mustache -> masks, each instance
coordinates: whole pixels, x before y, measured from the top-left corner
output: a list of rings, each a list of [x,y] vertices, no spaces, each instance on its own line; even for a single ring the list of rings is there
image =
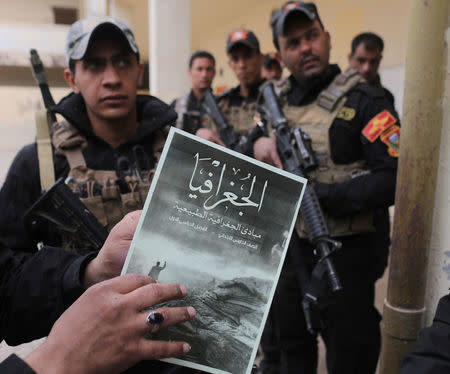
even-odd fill
[[[319,60],[319,56],[316,55],[312,53],[309,53],[301,57],[300,62],[300,66],[303,66],[305,64],[306,60],[311,60],[311,59],[315,60]]]

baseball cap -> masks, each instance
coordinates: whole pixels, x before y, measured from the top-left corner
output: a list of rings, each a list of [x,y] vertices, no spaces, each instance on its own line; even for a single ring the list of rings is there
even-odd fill
[[[237,29],[230,33],[227,40],[226,47],[226,53],[230,53],[230,50],[236,45],[241,44],[246,46],[259,52],[260,51],[259,42],[257,38],[253,32],[249,30],[241,29]]]
[[[67,35],[65,51],[67,66],[71,60],[79,60],[83,58],[87,50],[93,34],[99,30],[105,28],[111,28],[117,30],[124,38],[133,53],[138,54],[139,52],[134,36],[129,26],[125,23],[109,16],[93,16],[79,20],[72,24]]]
[[[271,25],[274,36],[284,35],[284,30],[285,22],[288,16],[289,15],[295,12],[301,13],[307,16],[311,21],[318,20],[321,25],[323,25],[318,14],[317,8],[314,3],[299,1],[288,1],[279,9],[273,14],[271,21]]]

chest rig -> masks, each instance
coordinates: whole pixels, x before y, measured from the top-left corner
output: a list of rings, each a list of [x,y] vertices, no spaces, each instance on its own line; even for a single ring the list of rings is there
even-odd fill
[[[118,176],[118,170],[94,170],[87,167],[82,151],[87,145],[85,137],[66,121],[56,121],[52,126],[53,130],[52,142],[55,150],[55,154],[64,156],[69,164],[70,170],[68,176],[67,183],[72,190],[79,195],[80,199],[95,216],[99,222],[109,230],[125,215],[130,212],[142,208],[145,202],[155,169],[147,170],[142,170],[138,173],[129,168],[128,172]],[[162,133],[155,140],[153,147],[155,157],[158,162],[164,143],[164,137]]]
[[[257,106],[257,102],[249,103],[243,102],[241,106],[229,106],[230,100],[229,96],[224,96],[219,102],[219,106],[228,124],[233,127],[235,131],[242,135],[247,135],[254,126],[254,117],[256,110]]]
[[[290,80],[286,80],[279,83],[275,88],[280,98],[285,116],[290,126],[299,127],[311,137],[312,145],[318,164],[318,168],[309,173],[309,177],[319,182],[328,183],[339,183],[347,181],[357,176],[368,172],[365,161],[361,160],[347,164],[335,164],[331,157],[329,139],[329,128],[346,101],[348,92],[359,83],[364,82],[363,78],[353,69],[349,69],[336,77],[330,85],[324,90],[320,94],[314,102],[308,105],[298,107],[287,105],[287,95],[291,88]],[[336,237],[376,231],[373,224],[373,210],[346,217],[334,217],[325,212],[324,213],[331,236]],[[301,237],[307,237],[303,222],[299,218],[296,227],[297,231]]]
[[[37,145],[41,187],[47,191],[55,182],[54,168],[51,144],[56,155],[64,156],[69,164],[70,170],[66,182],[70,189],[75,193],[103,227],[105,227],[108,231],[128,213],[134,210],[141,209],[144,205],[155,169],[147,170],[142,170],[118,176],[117,170],[93,170],[87,166],[82,151],[87,145],[87,139],[65,120],[53,122],[48,112],[37,114]],[[72,249],[85,248],[86,243],[80,242],[79,238],[69,234],[62,233],[63,247]],[[155,139],[152,146],[154,158],[158,161],[161,154],[165,139],[164,132],[155,132]],[[122,182],[121,186],[118,181]]]
[[[217,130],[216,126],[209,115],[203,112],[196,110],[188,110],[188,104],[189,94],[176,100],[174,109],[178,115],[176,123],[176,127],[194,134],[200,128],[206,128],[211,129],[215,131]]]

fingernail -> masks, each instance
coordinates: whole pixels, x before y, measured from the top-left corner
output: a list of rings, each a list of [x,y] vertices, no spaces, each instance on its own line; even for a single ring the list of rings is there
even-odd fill
[[[191,319],[195,317],[196,313],[196,311],[193,307],[189,306],[188,308],[187,306],[187,311]]]
[[[183,296],[186,296],[188,292],[186,286],[184,285],[179,285],[179,288]]]
[[[183,345],[183,353],[187,353],[191,350],[191,346],[189,344],[185,343]]]

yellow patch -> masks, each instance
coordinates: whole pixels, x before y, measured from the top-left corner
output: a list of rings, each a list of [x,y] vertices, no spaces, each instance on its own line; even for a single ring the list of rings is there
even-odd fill
[[[397,122],[395,118],[388,110],[384,110],[371,119],[367,125],[366,125],[362,131],[362,133],[370,142],[374,142],[384,131]]]
[[[355,116],[356,112],[355,109],[347,107],[346,108],[345,106],[341,108],[337,115],[337,119],[338,118],[348,121],[352,120]]]

